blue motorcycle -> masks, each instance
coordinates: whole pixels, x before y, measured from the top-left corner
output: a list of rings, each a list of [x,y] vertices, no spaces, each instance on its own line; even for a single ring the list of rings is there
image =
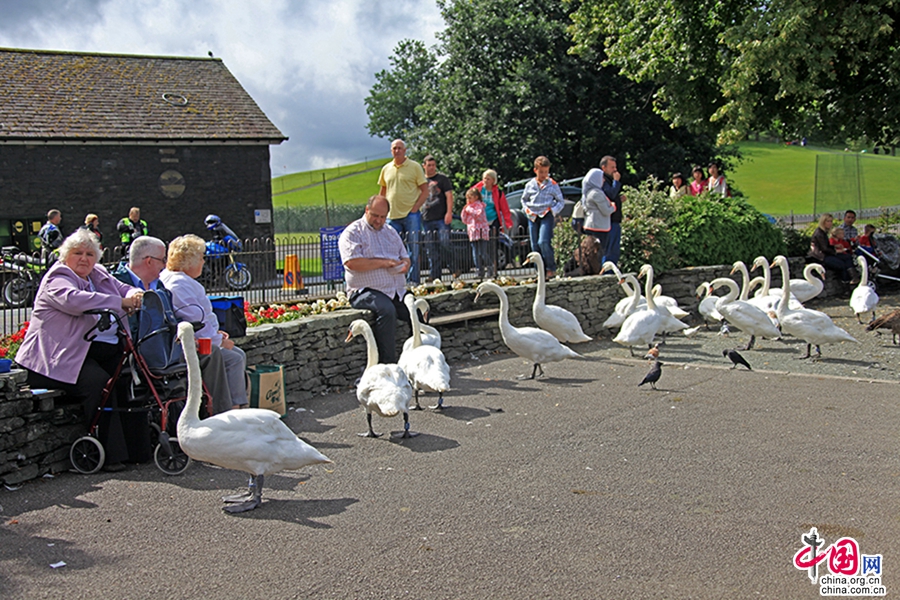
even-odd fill
[[[213,233],[213,240],[206,242],[205,255],[206,259],[200,279],[207,285],[214,285],[223,279],[225,284],[232,290],[244,290],[250,287],[252,280],[252,274],[246,264],[235,260],[234,254],[242,251],[242,244],[234,232],[224,224],[217,215],[208,215],[205,220],[206,227]]]

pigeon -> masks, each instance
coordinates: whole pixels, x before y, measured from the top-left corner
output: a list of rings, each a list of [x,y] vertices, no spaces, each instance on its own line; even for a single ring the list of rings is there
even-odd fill
[[[752,370],[752,368],[746,360],[736,350],[728,349],[724,349],[722,354],[730,360],[733,364],[732,369],[736,368],[740,364],[745,366],[748,370]]]
[[[661,373],[661,367],[663,364],[658,359],[655,360],[651,369],[647,374],[642,381],[638,386],[639,387],[646,383],[650,383],[652,389],[657,390],[655,383],[660,379]]]

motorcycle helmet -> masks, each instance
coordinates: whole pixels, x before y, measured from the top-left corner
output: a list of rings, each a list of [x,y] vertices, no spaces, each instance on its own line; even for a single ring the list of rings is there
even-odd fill
[[[207,229],[212,230],[219,226],[222,222],[220,218],[217,215],[211,214],[206,217],[204,221],[206,225]]]

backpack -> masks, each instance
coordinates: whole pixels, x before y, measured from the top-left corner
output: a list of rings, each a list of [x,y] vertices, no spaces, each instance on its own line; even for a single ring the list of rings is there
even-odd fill
[[[575,259],[583,275],[592,275],[599,274],[601,267],[600,263],[603,253],[599,240],[593,236],[587,235],[581,241],[580,245],[575,251]]]

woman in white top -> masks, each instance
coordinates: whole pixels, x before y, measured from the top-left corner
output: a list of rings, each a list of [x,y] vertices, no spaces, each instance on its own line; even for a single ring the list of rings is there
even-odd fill
[[[197,322],[201,320],[204,324],[203,328],[196,332],[196,338],[210,338],[213,346],[219,346],[224,361],[229,390],[231,395],[232,408],[247,408],[248,404],[245,373],[246,369],[246,354],[230,340],[227,333],[219,330],[218,320],[212,309],[212,305],[203,287],[196,279],[202,272],[205,256],[205,241],[197,235],[189,234],[174,239],[169,246],[166,268],[160,275],[160,279],[172,295],[174,312],[180,321]]]
[[[709,176],[707,184],[707,188],[710,193],[717,194],[723,196],[728,196],[728,188],[725,177],[720,171],[717,162],[711,162],[708,167]]]

